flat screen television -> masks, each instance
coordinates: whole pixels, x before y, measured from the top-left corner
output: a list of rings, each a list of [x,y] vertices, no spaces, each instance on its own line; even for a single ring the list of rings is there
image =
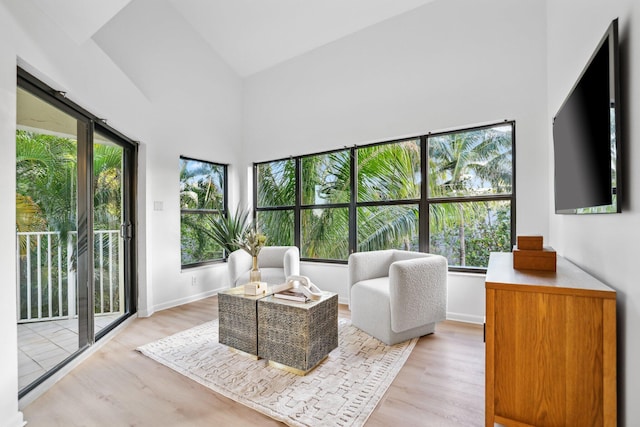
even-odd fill
[[[618,20],[614,19],[574,86],[560,108],[553,121],[555,212],[561,214],[610,213],[621,212],[620,187],[621,168],[620,153],[620,100],[619,73]]]

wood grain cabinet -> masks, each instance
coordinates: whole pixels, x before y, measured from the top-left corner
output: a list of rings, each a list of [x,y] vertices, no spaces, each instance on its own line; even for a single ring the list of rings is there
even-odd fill
[[[557,257],[557,272],[514,270],[512,253],[491,253],[486,279],[486,426],[492,426],[496,423],[508,426],[615,426],[617,421],[616,396],[616,292],[565,259]]]

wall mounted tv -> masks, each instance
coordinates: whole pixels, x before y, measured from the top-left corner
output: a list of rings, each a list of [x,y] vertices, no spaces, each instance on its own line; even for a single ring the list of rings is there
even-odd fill
[[[560,214],[619,213],[621,209],[620,109],[618,20],[614,19],[579,78],[554,118],[553,124],[555,211]]]

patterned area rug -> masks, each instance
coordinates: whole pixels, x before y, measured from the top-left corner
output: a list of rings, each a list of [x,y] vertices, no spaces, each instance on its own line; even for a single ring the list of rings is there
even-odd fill
[[[417,338],[392,346],[387,346],[356,328],[346,319],[339,319],[339,346],[315,369],[305,376],[299,376],[268,365],[266,360],[254,360],[244,355],[231,351],[229,347],[218,343],[218,319],[137,348],[141,353],[219,393],[291,426],[362,426],[368,418],[407,359],[416,344]]]

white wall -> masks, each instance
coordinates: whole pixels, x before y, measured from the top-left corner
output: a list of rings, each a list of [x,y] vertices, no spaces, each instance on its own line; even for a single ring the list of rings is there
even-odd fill
[[[208,45],[166,1],[136,0],[100,29],[93,38],[98,46],[123,70],[145,97],[148,103],[141,112],[148,116],[144,142],[149,142],[146,148],[146,233],[147,281],[150,285],[144,289],[148,307],[140,306],[140,315],[150,315],[153,311],[185,303],[213,294],[216,290],[227,286],[226,264],[203,268],[180,271],[180,231],[178,159],[180,155],[206,160],[236,165],[241,141],[241,98],[242,82]],[[230,205],[235,206],[239,199],[239,169],[233,166],[229,169],[231,185]],[[162,202],[163,210],[154,210],[154,202]]]
[[[449,129],[510,119],[516,120],[517,233],[540,233],[548,238],[548,155],[546,111],[546,10],[544,2],[533,0],[515,2],[507,0],[449,0],[430,3],[409,13],[386,21],[246,79],[244,95],[244,162],[261,161]],[[481,321],[484,314],[484,278],[450,275],[448,314],[461,319]],[[340,266],[325,265],[313,268],[312,280],[326,282],[327,290],[338,285],[334,278],[346,277]]]
[[[0,287],[0,341],[5,344],[0,347],[0,409],[0,423],[8,427],[17,427],[22,425],[23,420],[22,413],[18,411],[17,391],[18,387],[17,364],[17,330],[15,326],[16,312],[16,295],[15,288],[9,284],[16,283],[16,265],[15,244],[10,242],[15,242],[15,186],[6,183],[15,183],[15,131],[16,115],[15,60],[10,41],[15,34],[15,30],[11,21],[2,4],[0,4],[0,100],[0,149],[3,154],[0,158],[0,183],[0,200],[5,207],[1,212],[0,231],[0,246],[0,271],[2,271],[4,285]]]
[[[579,216],[550,215],[551,243],[559,253],[582,267],[617,291],[618,327],[618,381],[619,425],[640,425],[640,407],[637,403],[640,392],[640,367],[636,362],[640,353],[640,336],[636,329],[640,322],[640,287],[638,283],[638,252],[637,243],[640,239],[640,207],[638,199],[640,184],[640,174],[636,165],[640,164],[638,141],[640,137],[640,124],[636,118],[640,112],[640,87],[636,81],[640,71],[640,14],[637,2],[629,0],[614,0],[603,2],[596,0],[555,0],[548,5],[548,116],[545,122],[549,123],[580,74],[612,19],[620,17],[620,60],[622,68],[622,133],[624,172],[623,214]],[[549,172],[550,180],[554,179],[552,167]],[[553,208],[551,191],[550,212]]]
[[[0,356],[0,426],[22,426],[22,415],[18,410],[16,315],[15,284],[15,186],[16,66],[18,62],[56,89],[66,91],[70,99],[97,115],[108,119],[109,124],[134,140],[141,140],[138,189],[139,203],[139,313],[146,316],[156,310],[199,298],[227,285],[226,264],[182,273],[180,269],[179,215],[178,194],[179,169],[178,158],[182,155],[236,165],[241,136],[241,81],[231,70],[179,17],[165,0],[153,1],[155,11],[151,14],[148,0],[134,0],[91,38],[81,41],[72,38],[30,0],[3,0],[0,4],[0,146],[3,154],[0,158],[0,199],[4,207],[0,214],[0,264],[6,286],[0,287],[0,318],[3,344]],[[239,188],[233,187],[230,201],[235,204],[239,197]],[[163,211],[153,211],[153,201],[164,201]],[[237,182],[238,168],[232,168],[231,180]],[[191,276],[196,276],[196,284],[192,285]],[[189,49],[177,49],[181,44]],[[129,52],[131,56],[118,54]]]

